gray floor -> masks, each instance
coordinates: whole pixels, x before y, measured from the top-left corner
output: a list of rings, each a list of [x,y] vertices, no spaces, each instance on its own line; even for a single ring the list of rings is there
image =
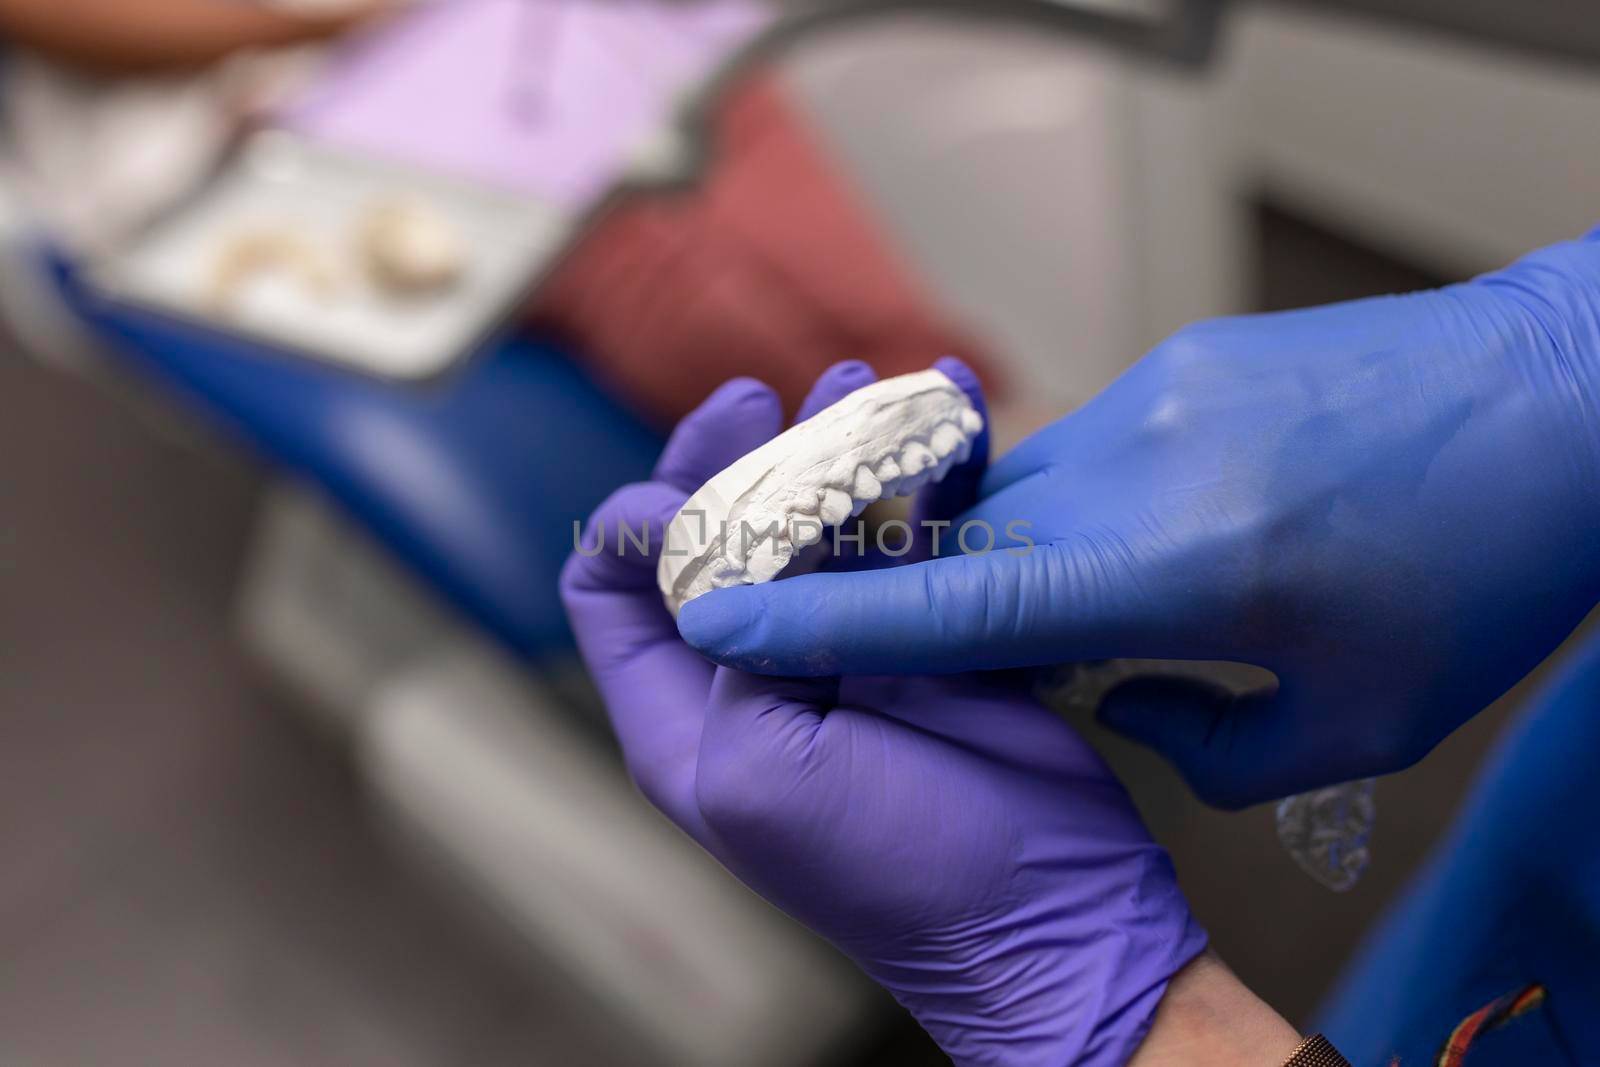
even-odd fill
[[[535,962],[508,959],[384,848],[340,759],[240,652],[228,629],[229,599],[259,486],[259,473],[236,455],[187,446],[155,432],[98,389],[0,355],[0,1063],[491,1065],[645,1063],[649,1060]],[[1160,835],[1172,848],[1197,912],[1232,965],[1296,1019],[1304,1019],[1341,961],[1442,828],[1510,704],[1484,715],[1416,769],[1383,784],[1372,874],[1355,892],[1337,898],[1314,887],[1280,854],[1265,809],[1228,817],[1194,805],[1172,774],[1145,754],[1110,743]],[[1429,282],[1269,212],[1263,220],[1263,305],[1286,306]],[[874,1061],[931,1062],[927,1043],[902,1033]]]

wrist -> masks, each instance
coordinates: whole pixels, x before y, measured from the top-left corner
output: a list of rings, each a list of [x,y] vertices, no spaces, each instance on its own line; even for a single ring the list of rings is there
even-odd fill
[[[1148,1035],[1129,1061],[1129,1067],[1207,1067],[1212,1064],[1239,1067],[1281,1067],[1303,1042],[1301,1036],[1273,1009],[1249,990],[1216,956],[1208,952],[1196,958],[1170,981]]]

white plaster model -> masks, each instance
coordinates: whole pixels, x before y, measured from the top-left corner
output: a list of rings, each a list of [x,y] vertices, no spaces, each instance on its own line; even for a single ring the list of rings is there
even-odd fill
[[[316,299],[325,302],[337,294],[340,288],[338,271],[324,249],[309,235],[292,227],[279,230],[251,230],[231,235],[221,249],[207,279],[208,288],[207,303],[217,314],[228,315],[235,311],[240,293],[259,277],[280,275],[295,279],[305,291]]]
[[[684,603],[716,588],[770,581],[786,567],[799,549],[821,540],[825,527],[838,525],[879,499],[913,494],[967,458],[984,421],[964,392],[941,371],[930,370],[884,380],[859,390],[744,456],[699,488],[669,524],[658,569],[658,586],[674,616]]]
[[[381,201],[369,209],[362,223],[360,237],[362,258],[368,273],[384,289],[399,295],[416,295],[438,292],[452,286],[466,269],[468,254],[460,233],[443,214],[420,196],[400,196]]]

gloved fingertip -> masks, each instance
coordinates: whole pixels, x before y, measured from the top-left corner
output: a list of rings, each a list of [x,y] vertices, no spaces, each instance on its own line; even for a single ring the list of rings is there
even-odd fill
[[[677,619],[679,633],[688,644],[703,655],[720,663],[726,663],[738,651],[741,637],[751,627],[754,605],[752,598],[741,596],[743,589],[718,590],[701,596],[681,605]]]
[[[1160,730],[1150,728],[1150,718],[1142,707],[1125,700],[1115,700],[1111,694],[1102,699],[1094,717],[1103,726],[1124,737],[1147,747],[1159,748]]]
[[[936,361],[934,367],[952,380],[968,397],[977,411],[984,417],[985,426],[973,444],[967,459],[952,469],[942,482],[930,486],[919,495],[914,511],[918,521],[953,519],[978,502],[982,477],[988,466],[989,452],[988,412],[981,386],[975,373],[962,361],[952,356],[945,356]]]
[[[963,361],[953,356],[944,356],[936,360],[933,367],[943,373],[967,394],[974,404],[982,410],[985,405],[981,383],[975,371]]]
[[[691,647],[719,665],[763,676],[824,677],[841,674],[836,654],[807,627],[792,624],[774,625],[773,620],[789,619],[789,609],[795,600],[783,586],[794,583],[779,582],[761,585],[739,586],[713,591],[683,605],[678,616],[679,634]]]
[[[716,388],[698,410],[703,411],[710,409],[721,411],[733,408],[740,408],[762,413],[779,411],[781,406],[778,395],[772,387],[754,377],[743,376],[730,379]]]
[[[798,409],[796,421],[804,421],[859,389],[876,381],[877,375],[870,365],[861,360],[847,360],[832,365],[821,374]]]
[[[776,435],[782,429],[782,405],[777,393],[767,384],[752,378],[734,378],[722,384],[675,428],[657,464],[655,476],[689,494],[724,467]]]
[[[1102,697],[1097,714],[1098,721],[1112,730],[1172,758],[1187,749],[1201,745],[1218,717],[1225,709],[1229,695],[1209,683],[1188,679],[1158,676],[1133,678],[1114,687]]]
[[[866,361],[858,359],[849,359],[835,363],[825,370],[822,377],[830,380],[847,381],[861,381],[868,384],[877,377],[873,369]]]
[[[1134,678],[1112,689],[1103,698],[1096,718],[1114,731],[1159,753],[1178,768],[1196,795],[1214,807],[1233,811],[1282,793],[1274,791],[1270,769],[1238,743],[1243,735],[1260,741],[1251,727],[1253,713],[1267,709],[1273,696],[1265,692],[1241,697],[1231,690],[1202,679],[1175,677]]]

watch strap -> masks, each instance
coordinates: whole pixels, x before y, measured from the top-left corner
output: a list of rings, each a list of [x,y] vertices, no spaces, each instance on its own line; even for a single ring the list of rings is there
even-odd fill
[[[1306,1039],[1285,1062],[1283,1067],[1351,1067],[1349,1061],[1339,1053],[1326,1038],[1319,1034]]]

